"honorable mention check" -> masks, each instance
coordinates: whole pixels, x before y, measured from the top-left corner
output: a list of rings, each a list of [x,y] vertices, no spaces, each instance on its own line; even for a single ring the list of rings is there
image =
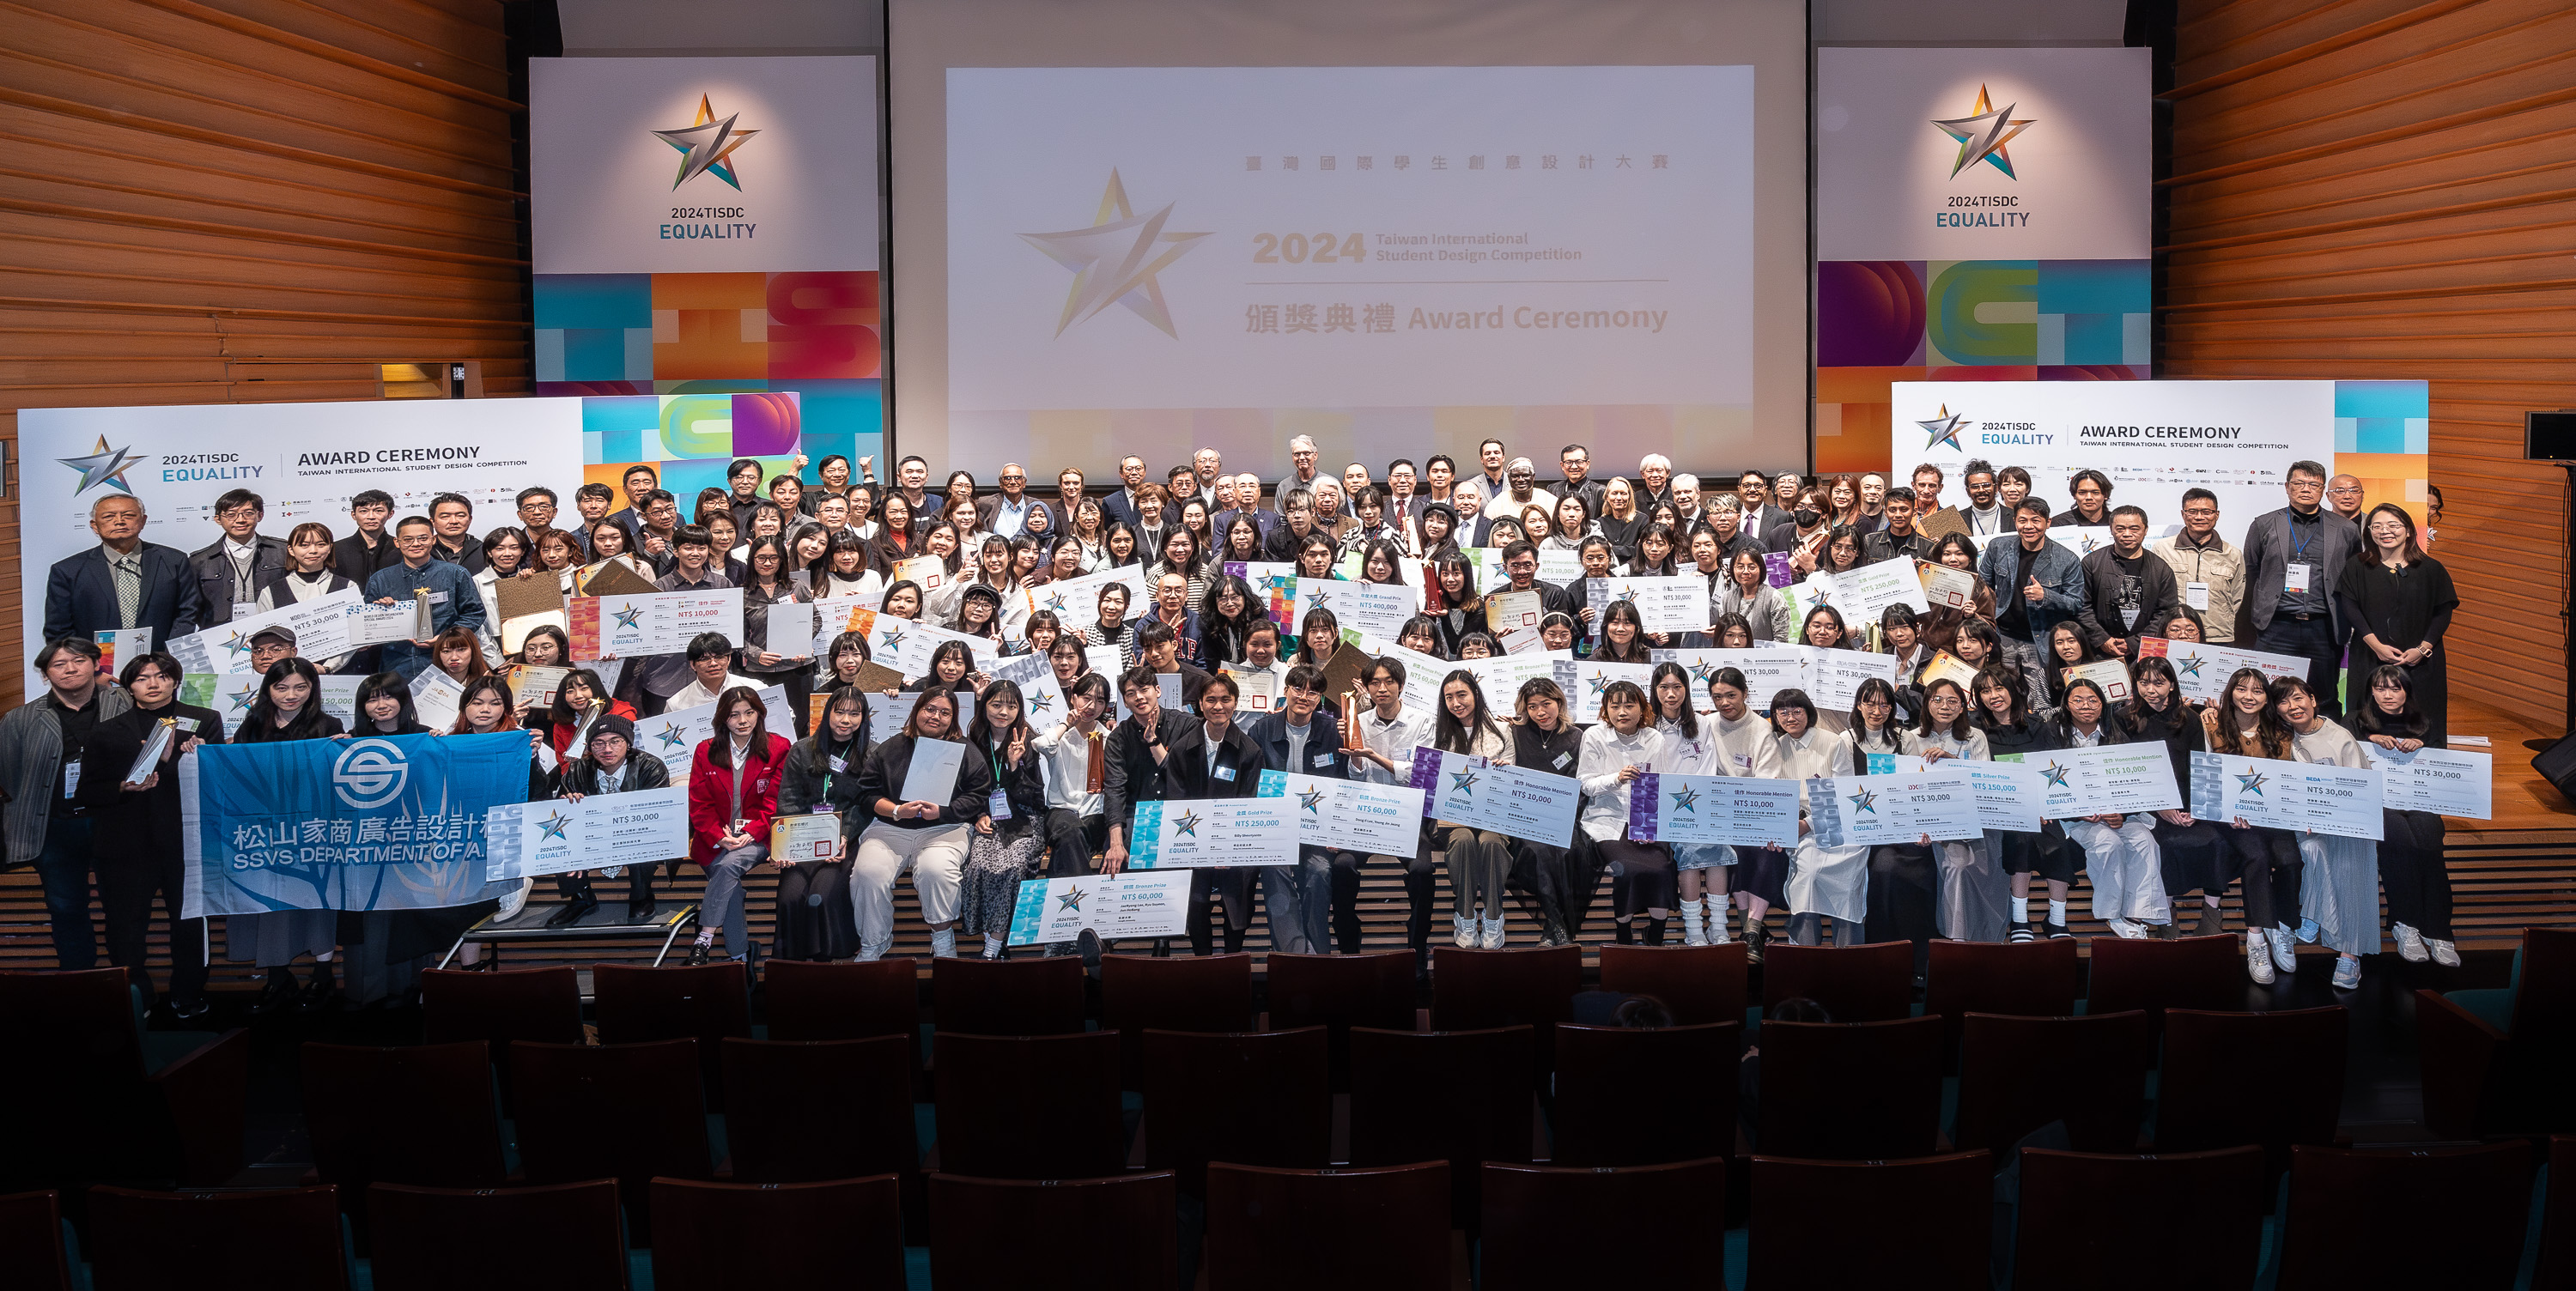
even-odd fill
[[[1640,773],[1631,783],[1630,836],[1640,842],[1795,847],[1798,837],[1799,787],[1796,781],[1726,776],[1695,776]]]
[[[1410,784],[1426,793],[1425,815],[1512,837],[1558,846],[1570,846],[1581,800],[1580,782],[1572,777],[1553,775],[1426,747],[1416,748]]]

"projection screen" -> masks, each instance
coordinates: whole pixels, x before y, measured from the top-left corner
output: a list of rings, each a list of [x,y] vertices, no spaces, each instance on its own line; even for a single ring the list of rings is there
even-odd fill
[[[1071,464],[1102,481],[1129,452],[1160,470],[1214,446],[1230,471],[1284,472],[1291,436],[1312,435],[1328,469],[1446,451],[1466,463],[1489,435],[1551,470],[1561,445],[1585,443],[1605,475],[1661,451],[1685,471],[1805,465],[1807,448],[1806,6],[1798,0],[1509,0],[1471,5],[1416,0],[976,0],[891,0],[890,15],[894,450],[989,479],[1001,461],[1027,462],[1040,477]]]

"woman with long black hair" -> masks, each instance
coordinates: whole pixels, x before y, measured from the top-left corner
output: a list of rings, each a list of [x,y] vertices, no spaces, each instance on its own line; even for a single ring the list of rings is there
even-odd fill
[[[1434,821],[1434,841],[1444,857],[1453,891],[1456,944],[1462,948],[1501,949],[1505,942],[1504,889],[1511,865],[1511,842],[1500,834],[1447,821]],[[1516,752],[1513,741],[1487,705],[1480,683],[1472,672],[1463,669],[1451,671],[1441,682],[1440,704],[1433,723],[1434,746],[1443,751],[1484,758],[1498,764],[1511,765]]]
[[[2157,929],[2160,936],[2180,936],[2181,901],[2197,889],[2204,894],[2191,935],[2215,935],[2222,932],[2220,903],[2226,884],[2216,865],[2224,847],[2216,822],[2194,819],[2186,802],[2183,809],[2154,812],[2154,833],[2160,855],[2164,887],[2175,918]],[[2181,693],[2178,677],[2167,658],[2145,655],[2132,664],[2132,698],[2119,711],[2120,724],[2134,742],[2160,741],[2166,745],[2178,787],[2190,785],[2190,754],[2207,751],[2206,735],[2198,714]]]
[[[184,672],[174,656],[156,650],[129,658],[119,679],[135,706],[94,726],[78,758],[93,774],[82,776],[74,799],[95,819],[91,846],[109,963],[125,968],[148,1010],[155,998],[146,952],[152,901],[158,895],[168,918],[171,971],[166,1012],[177,1021],[201,1018],[212,1010],[204,997],[210,942],[207,920],[182,918],[186,876],[178,757],[202,743],[222,743],[222,719],[213,710],[177,702]],[[128,775],[157,729],[166,721],[172,733],[162,757],[138,779]]]
[[[2380,878],[2400,956],[2408,962],[2432,961],[2446,967],[2461,966],[2452,931],[2453,897],[2444,859],[2445,823],[2439,813],[2383,807],[2383,838],[2378,850]],[[2431,720],[2415,699],[2414,677],[2402,666],[2385,664],[2368,673],[2366,697],[2355,702],[2347,719],[2348,727],[2365,745],[2362,750],[2369,765],[2378,766],[2394,758],[2410,757],[2426,746]]]
[[[776,958],[801,961],[847,960],[858,954],[859,940],[848,885],[852,848],[867,819],[861,800],[860,778],[869,745],[869,696],[846,684],[831,690],[820,725],[790,749],[781,774],[777,814],[782,818],[829,811],[839,814],[840,844],[831,859],[789,861],[772,856],[780,871],[776,900]]]
[[[2251,825],[2237,817],[2220,831],[2228,850],[2221,862],[2242,877],[2249,977],[2258,984],[2271,984],[2278,972],[2295,973],[2295,938],[2285,917],[2300,910],[2304,859],[2295,834],[2283,829]],[[2285,761],[2293,756],[2293,735],[2273,707],[2267,674],[2248,666],[2230,674],[2219,702],[2202,710],[2201,717],[2209,751]]]
[[[959,932],[983,938],[982,959],[1002,959],[1020,882],[1039,876],[1045,867],[1047,804],[1041,761],[1034,749],[1036,735],[1026,720],[1022,692],[1015,682],[997,680],[983,691],[967,736],[968,758],[985,760],[1000,791],[988,818],[975,824],[961,881]]]
[[[1249,586],[1241,576],[1219,572],[1209,575],[1205,593],[1198,601],[1197,625],[1199,663],[1210,671],[1247,658],[1246,645],[1253,626],[1269,620],[1263,603],[1255,599]]]
[[[810,592],[790,577],[785,544],[778,538],[754,538],[746,549],[747,578],[743,585],[743,643],[736,649],[732,670],[763,685],[783,686],[799,738],[808,732],[813,671],[812,644],[816,624]]]
[[[267,983],[250,1010],[257,1014],[289,1007],[314,1013],[336,1002],[340,994],[333,963],[338,951],[338,912],[330,910],[293,910],[226,917],[227,958],[234,961],[249,960],[267,973]],[[259,692],[232,738],[235,744],[330,738],[343,734],[343,723],[321,709],[318,672],[309,661],[291,657],[274,663],[263,677]],[[299,988],[291,966],[298,957],[309,954],[315,962],[309,980]]]
[[[1673,858],[1667,845],[1628,840],[1630,785],[1638,774],[1652,770],[1661,752],[1662,738],[1647,719],[1651,711],[1644,691],[1631,682],[1619,681],[1604,688],[1600,708],[1602,722],[1585,730],[1577,774],[1584,795],[1578,825],[1593,841],[1613,876],[1617,943],[1628,944],[1634,940],[1630,922],[1641,909],[1650,918],[1645,944],[1661,945],[1674,890]]]

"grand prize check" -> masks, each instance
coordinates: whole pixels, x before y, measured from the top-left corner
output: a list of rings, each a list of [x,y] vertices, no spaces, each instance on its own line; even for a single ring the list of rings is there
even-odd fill
[[[1367,855],[1413,858],[1419,851],[1424,792],[1410,785],[1391,785],[1265,770],[1257,783],[1261,798],[1290,801],[1300,844]]]
[[[283,627],[295,632],[297,656],[320,661],[351,650],[348,620],[363,603],[359,589],[349,588],[306,602],[301,602],[271,611],[237,617],[224,624],[169,639],[164,648],[181,663],[182,673],[224,674],[249,667],[252,636],[266,628]]]
[[[2384,806],[2389,809],[2422,811],[2460,818],[2492,819],[2492,758],[2486,754],[2427,747],[2406,754],[2369,745],[2363,752],[2379,765]]]
[[[2024,755],[2023,765],[2037,772],[2041,792],[2040,815],[2045,819],[2058,820],[2108,814],[2127,815],[2150,811],[2183,809],[2184,797],[2174,778],[2166,745],[2156,742],[2052,750]]]
[[[487,811],[487,882],[633,864],[645,864],[685,856],[690,848],[686,786],[665,789],[585,796],[580,802],[553,800],[496,806]]]
[[[1782,689],[1806,689],[1810,678],[1807,647],[1766,645],[1747,648],[1661,649],[1649,652],[1654,663],[1675,662],[1690,674],[1695,707],[1701,714],[1716,711],[1706,687],[1719,668],[1735,668],[1744,675],[1748,706],[1767,715],[1771,699]]]
[[[1356,627],[1371,634],[1391,640],[1398,635],[1404,623],[1420,611],[1416,591],[1406,584],[1371,584],[1332,579],[1301,578],[1295,583],[1294,620],[1302,626],[1311,610],[1327,609],[1344,629]]]
[[[1602,611],[1591,626],[1591,636],[1598,640],[1606,620],[1607,605],[1625,600],[1634,605],[1645,633],[1682,633],[1707,631],[1711,625],[1711,601],[1707,579],[1697,575],[1597,578],[1588,580],[1590,603]]]
[[[2253,667],[2264,673],[2267,682],[2285,677],[2306,678],[2309,666],[2307,659],[2227,645],[2143,637],[2139,639],[2139,657],[2164,657],[2172,665],[2184,697],[2203,702],[2221,701],[2228,678],[2242,668]]]
[[[1944,762],[1922,772],[1820,778],[1807,781],[1811,833],[1820,847],[1911,844],[1927,836],[1935,841],[1981,838],[1984,830],[1968,775]]]
[[[2381,773],[2373,769],[2244,757],[2232,754],[2191,754],[2192,815],[2222,823],[2241,819],[2252,825],[2380,841],[2383,837]]]
[[[1130,870],[1152,870],[1233,866],[1283,866],[1297,864],[1299,839],[1291,799],[1253,798],[1148,801],[1136,804],[1130,835]]]
[[[1798,839],[1799,787],[1796,781],[1745,777],[1666,775],[1642,771],[1630,785],[1630,838],[1643,842],[1794,847]]]
[[[1599,723],[1602,696],[1610,686],[1622,681],[1630,682],[1651,696],[1651,679],[1655,664],[1626,664],[1568,660],[1558,662],[1555,668],[1555,680],[1567,696],[1569,708],[1568,720],[1579,725]],[[1512,707],[1510,699],[1499,700],[1489,691],[1488,705],[1500,710]]]
[[[569,606],[570,635],[575,659],[592,659],[610,656],[629,658],[685,652],[691,640],[701,633],[714,632],[737,644],[743,640],[743,589],[719,589],[573,598]]]
[[[1830,575],[1833,587],[1829,603],[1843,615],[1847,631],[1858,633],[1878,624],[1886,606],[1904,604],[1919,615],[1928,612],[1929,605],[1923,584],[1916,572],[1917,561],[1910,554]]]
[[[1515,838],[1557,846],[1571,846],[1582,795],[1579,780],[1426,747],[1416,747],[1409,783],[1426,794],[1425,816]]]
[[[1087,928],[1104,940],[1120,938],[1161,938],[1185,933],[1190,876],[1184,871],[1128,873],[1111,876],[1025,880],[1018,886],[1007,942],[1015,946],[1070,942]]]

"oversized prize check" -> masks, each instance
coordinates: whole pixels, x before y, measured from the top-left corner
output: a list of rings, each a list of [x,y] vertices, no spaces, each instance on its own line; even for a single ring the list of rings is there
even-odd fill
[[[357,588],[348,588],[310,601],[236,618],[229,622],[168,640],[165,649],[180,662],[183,673],[226,674],[248,666],[252,637],[265,628],[283,627],[295,632],[298,657],[319,660],[350,651],[348,622],[364,602]]]
[[[1022,593],[1029,613],[1041,611],[1055,613],[1064,632],[1075,632],[1098,625],[1100,591],[1113,583],[1128,588],[1128,615],[1142,614],[1151,602],[1141,566],[1117,567],[1029,588]]]
[[[1285,637],[1293,637],[1298,629],[1294,621],[1295,588],[1298,576],[1296,566],[1288,563],[1227,561],[1222,564],[1224,572],[1244,579],[1254,598]]]
[[[1748,706],[1767,715],[1771,700],[1781,689],[1808,689],[1810,673],[1808,647],[1768,645],[1744,648],[1661,649],[1649,652],[1654,663],[1674,662],[1682,666],[1691,677],[1694,705],[1701,714],[1716,711],[1706,687],[1721,668],[1735,668],[1744,675]]]
[[[2108,814],[2126,815],[2184,808],[2184,797],[2175,780],[2166,745],[2156,742],[2052,750],[2021,755],[2021,763],[2037,774],[2042,819],[2058,820]]]
[[[1921,580],[1916,573],[1917,560],[1909,554],[1835,574],[1816,576],[1831,579],[1832,594],[1829,603],[1843,615],[1847,632],[1860,633],[1878,624],[1887,605],[1905,604],[1918,615],[1929,612],[1929,603]]]
[[[2228,645],[2144,637],[2139,640],[2139,657],[2165,657],[2174,669],[2182,694],[2189,699],[2206,702],[2221,702],[2228,677],[2249,666],[2263,672],[2267,682],[2285,677],[2307,678],[2309,663],[2308,659]]]
[[[712,631],[737,644],[743,641],[743,589],[719,589],[573,598],[568,606],[573,655],[576,659],[627,658],[684,653],[694,636]]]
[[[685,856],[689,849],[687,788],[679,786],[664,789],[584,796],[583,801],[553,800],[496,806],[487,811],[487,882],[636,864],[648,864]]]
[[[1948,757],[1935,764],[1915,755],[1866,754],[1864,773],[1871,774],[1924,771],[1935,767],[1965,773],[1980,821],[1986,829],[1996,831],[2035,832],[2041,830],[2044,777],[2039,770],[2022,764],[2022,754],[2011,754],[1994,761]]]
[[[941,642],[956,640],[966,642],[976,670],[988,672],[1001,659],[999,643],[988,638],[972,636],[913,619],[905,619],[862,608],[850,610],[845,621],[836,628],[825,625],[835,636],[839,631],[860,632],[868,642],[871,661],[898,671],[908,683],[929,673],[931,657]]]
[[[1642,771],[1630,785],[1630,838],[1643,842],[1794,847],[1798,839],[1799,787],[1796,781],[1745,777],[1666,775]]]
[[[1852,650],[1806,646],[1797,648],[1805,652],[1808,663],[1808,695],[1820,712],[1848,713],[1855,705],[1858,688],[1868,680],[1877,679],[1895,683],[1896,656]]]
[[[1356,647],[1373,658],[1395,660],[1403,665],[1405,672],[1402,707],[1423,714],[1435,714],[1438,708],[1440,688],[1451,670],[1465,666],[1392,643],[1392,638],[1361,632],[1346,626],[1343,633],[1345,643]],[[1498,704],[1489,692],[1488,705],[1499,709],[1508,706]]]
[[[1070,942],[1087,928],[1103,939],[1176,937],[1185,933],[1190,876],[1184,871],[1127,872],[1112,876],[1024,880],[1018,887],[1009,927],[1007,944],[1017,946]]]
[[[1443,679],[1449,671],[1465,670],[1475,677],[1487,700],[1488,707],[1496,713],[1512,713],[1520,687],[1530,678],[1541,677],[1556,681],[1559,665],[1573,663],[1572,651],[1532,651],[1457,661],[1442,669]],[[1437,688],[1434,689],[1434,706],[1420,711],[1437,714]]]
[[[2426,746],[2408,754],[2366,745],[2363,752],[2376,763],[2380,772],[2384,807],[2391,810],[2414,810],[2461,818],[2492,819],[2492,762],[2491,755]]]
[[[809,652],[814,659],[829,662],[832,643],[849,630],[852,612],[864,610],[873,613],[883,598],[882,592],[820,598],[811,603],[810,608],[814,613],[816,628]]]
[[[1424,812],[1422,790],[1410,785],[1390,785],[1277,771],[1263,771],[1256,788],[1263,799],[1283,799],[1291,802],[1299,844],[1331,850],[1411,859],[1418,853]]]
[[[1416,590],[1405,584],[1371,584],[1334,579],[1298,578],[1295,583],[1293,617],[1301,626],[1309,613],[1318,608],[1328,610],[1345,630],[1354,627],[1392,641],[1405,623],[1419,611]]]
[[[2191,812],[2196,817],[2227,823],[2240,818],[2251,825],[2378,841],[2384,838],[2381,773],[2373,769],[2244,757],[2232,754],[2192,753],[2191,758]]]
[[[1610,686],[1622,681],[1630,682],[1649,695],[1650,705],[1653,664],[1629,664],[1568,660],[1556,664],[1554,678],[1567,697],[1569,709],[1568,720],[1579,725],[1594,724],[1603,720],[1600,715],[1602,697]],[[1489,706],[1503,712],[1512,706],[1508,700],[1499,701],[1489,692],[1487,697]]]
[[[637,720],[632,748],[650,754],[665,765],[674,784],[686,781],[699,746],[715,737],[715,717],[718,700]],[[772,685],[756,691],[765,711],[766,728],[773,734],[792,734],[795,728],[783,686]]]
[[[1246,798],[1147,801],[1136,804],[1130,832],[1128,869],[1153,870],[1239,866],[1285,866],[1297,864],[1299,839],[1291,799],[1250,797]]]
[[[1426,747],[1416,747],[1410,785],[1425,792],[1424,816],[1548,845],[1570,847],[1582,798],[1579,780]]]
[[[1914,844],[1926,836],[1938,842],[1981,838],[1984,830],[1968,775],[1945,761],[1931,769],[1915,772],[1810,779],[1807,783],[1811,835],[1820,847],[1839,847]]]
[[[1009,657],[995,665],[989,672],[995,681],[1011,681],[1019,687],[1023,701],[1023,715],[1033,730],[1044,733],[1069,716],[1068,701],[1054,673],[1051,658],[1042,652]]]
[[[1711,601],[1708,580],[1698,575],[1603,578],[1588,579],[1589,602],[1602,611],[1591,626],[1591,637],[1599,640],[1609,604],[1625,601],[1635,606],[1644,632],[1672,634],[1707,631],[1711,625]]]

